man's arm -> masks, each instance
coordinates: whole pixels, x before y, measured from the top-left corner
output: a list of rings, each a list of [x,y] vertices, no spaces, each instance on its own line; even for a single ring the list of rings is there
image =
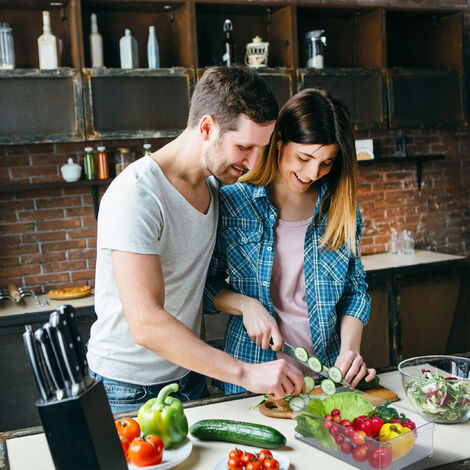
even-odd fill
[[[226,353],[211,347],[199,338],[189,329],[164,309],[164,281],[159,255],[147,255],[113,250],[112,255],[114,275],[126,318],[135,341],[168,360],[183,367],[220,380],[236,384],[256,393],[265,393],[275,398],[281,398],[289,394],[297,394],[305,389],[302,373],[286,361],[278,360],[261,364],[250,364],[239,361]]]

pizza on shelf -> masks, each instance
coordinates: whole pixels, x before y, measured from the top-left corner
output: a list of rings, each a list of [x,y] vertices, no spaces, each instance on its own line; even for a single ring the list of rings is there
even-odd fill
[[[91,287],[84,285],[82,286],[78,286],[60,289],[50,290],[47,294],[49,298],[58,300],[78,298],[88,296],[91,292]]]

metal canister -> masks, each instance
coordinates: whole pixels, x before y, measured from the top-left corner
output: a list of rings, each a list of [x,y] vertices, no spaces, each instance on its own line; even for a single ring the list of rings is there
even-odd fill
[[[324,67],[324,57],[326,42],[325,30],[320,29],[310,31],[305,34],[304,41],[305,67],[310,68],[315,68],[320,69]]]

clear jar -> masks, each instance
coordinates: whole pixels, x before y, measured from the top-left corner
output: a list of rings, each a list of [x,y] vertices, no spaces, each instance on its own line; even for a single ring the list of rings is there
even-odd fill
[[[115,154],[115,172],[116,176],[124,170],[128,166],[134,161],[134,152],[131,152],[129,148],[118,148]]]
[[[308,68],[315,68],[320,69],[324,68],[324,56],[326,44],[326,38],[324,30],[313,30],[306,33],[304,39],[304,43],[305,65]]]
[[[12,33],[12,29],[9,24],[4,22],[0,22],[0,69],[13,69],[15,66],[15,58],[13,37]]]

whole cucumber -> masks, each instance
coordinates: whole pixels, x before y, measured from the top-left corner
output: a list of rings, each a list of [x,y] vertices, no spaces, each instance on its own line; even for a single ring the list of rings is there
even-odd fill
[[[258,447],[276,449],[286,445],[286,440],[285,436],[275,429],[268,426],[252,423],[238,421],[218,419],[206,419],[194,423],[190,428],[191,435],[201,440],[217,440],[230,442]]]
[[[380,384],[380,380],[378,376],[375,376],[374,379],[369,382],[366,382],[363,377],[356,387],[359,390],[368,390],[376,387]]]

